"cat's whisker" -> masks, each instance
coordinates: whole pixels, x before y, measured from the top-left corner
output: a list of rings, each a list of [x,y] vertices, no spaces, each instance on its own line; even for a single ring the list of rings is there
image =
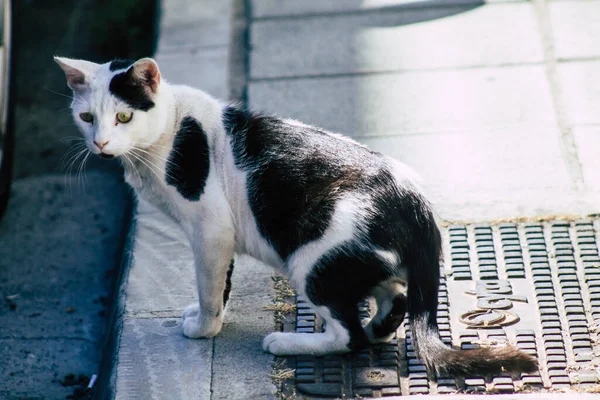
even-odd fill
[[[147,147],[149,148],[153,148],[169,150],[169,152],[173,152],[181,156],[183,156],[181,152],[180,152],[175,148],[171,146],[168,146],[157,144],[156,143],[149,146]],[[142,149],[138,147],[136,147],[134,148],[140,149]]]
[[[77,143],[73,145],[65,152],[65,154],[62,158],[61,163],[62,161],[62,167],[64,168],[71,160],[70,156],[75,156],[81,151],[83,151],[86,146],[81,143]],[[75,153],[74,155],[72,154]]]
[[[80,149],[82,150],[78,150],[76,154],[70,158],[69,162],[67,163],[66,174],[67,175],[71,175],[71,171],[75,163],[79,158],[80,157],[85,154],[85,149]]]
[[[69,183],[68,185],[70,189],[71,193],[72,191],[72,183],[73,181],[71,171],[75,163],[79,158],[80,157],[86,153],[87,149],[88,148],[84,148],[80,150],[72,157],[71,158],[65,173],[65,186],[67,183],[67,179]]]
[[[79,185],[83,190],[84,194],[86,193],[85,188],[86,184],[85,177],[85,165],[88,158],[90,154],[89,150],[86,155],[81,162],[77,172],[77,181]]]
[[[167,177],[173,180],[175,180],[175,179],[172,175],[171,176],[165,168],[164,170],[150,160],[144,157],[140,154],[136,154],[147,161],[159,170],[160,172],[164,172]],[[148,154],[156,157],[167,164],[167,163],[172,165],[176,167],[176,166],[177,165],[170,161],[158,156],[158,155],[152,153],[146,152],[144,152]],[[135,153],[135,150],[141,150],[134,147],[132,150],[132,153]]]
[[[80,145],[78,146],[74,146],[70,147],[63,157],[61,159],[61,169],[65,170],[68,173],[67,168],[73,160],[79,156],[80,152],[84,151],[85,147]]]
[[[165,164],[172,165],[175,167],[177,167],[177,166],[174,162],[156,154],[134,146],[133,149],[133,150],[140,151],[144,153],[152,156],[161,161],[165,162]]]
[[[135,171],[136,175],[137,175],[139,180],[141,181],[141,176],[134,163],[132,162],[127,154],[123,154],[124,160],[125,160],[130,164],[133,171]]]
[[[67,98],[73,101],[83,102],[82,100],[72,96],[66,95],[62,93],[57,92],[46,87],[44,87],[44,89],[51,93]]]
[[[144,165],[157,177],[159,181],[163,180],[157,172],[152,167],[158,168],[158,167],[152,164],[150,164],[144,160],[144,158],[139,155],[138,155],[132,151],[128,152],[130,154]]]

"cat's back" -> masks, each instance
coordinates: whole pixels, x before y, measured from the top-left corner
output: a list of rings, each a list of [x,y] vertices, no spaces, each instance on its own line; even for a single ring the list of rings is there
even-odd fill
[[[351,139],[331,132],[290,119],[282,119],[275,116],[260,114],[234,107],[225,107],[223,115],[223,121],[226,133],[229,138],[236,162],[239,167],[249,169],[271,166],[289,170],[287,172],[313,175],[313,179],[326,176],[332,177],[352,173],[356,175],[367,175],[375,173],[387,165],[387,159],[379,153],[373,151]]]
[[[240,185],[246,193],[249,208],[260,232],[273,246],[282,259],[286,259],[297,247],[323,236],[339,207],[351,217],[376,212],[384,218],[390,217],[390,211],[375,209],[378,203],[390,203],[392,209],[403,202],[403,187],[408,179],[396,175],[403,172],[386,157],[348,138],[291,120],[286,120],[271,116],[253,113],[236,107],[225,107],[223,115],[223,124],[236,168],[244,172],[244,180]]]
[[[203,128],[207,133],[212,133],[216,134],[221,128],[222,118],[223,103],[201,90],[185,85],[169,85],[168,88],[174,99],[175,112],[180,122],[186,117],[194,118]],[[212,142],[212,135],[209,135],[209,141]]]

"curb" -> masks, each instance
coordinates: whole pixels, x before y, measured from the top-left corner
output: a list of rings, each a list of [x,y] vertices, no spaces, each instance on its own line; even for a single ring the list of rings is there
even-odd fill
[[[130,195],[126,207],[130,210],[125,214],[128,215],[123,225],[123,246],[121,252],[122,256],[119,273],[114,291],[112,297],[108,328],[106,334],[106,341],[103,347],[103,355],[98,375],[98,379],[93,396],[94,399],[111,399],[115,397],[116,379],[116,367],[118,360],[118,351],[123,328],[126,298],[126,288],[133,257],[133,250],[137,225],[135,215],[136,215],[137,205],[132,195]]]

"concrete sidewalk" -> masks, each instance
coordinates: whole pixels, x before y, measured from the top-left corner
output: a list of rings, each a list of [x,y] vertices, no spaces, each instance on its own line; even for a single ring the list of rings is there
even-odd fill
[[[600,202],[600,112],[600,49],[594,39],[600,32],[594,16],[600,12],[600,1],[473,1],[463,0],[417,1],[251,0],[249,4],[249,59],[246,85],[248,106],[341,132],[413,166],[424,178],[441,219],[477,221],[526,216],[575,214],[584,215],[598,211]],[[261,308],[271,302],[271,270],[257,263],[243,258],[234,274],[232,301],[222,333],[213,340],[188,340],[181,335],[180,318],[183,308],[195,299],[191,254],[179,229],[143,203],[139,209],[131,269],[124,288],[123,326],[113,371],[117,399],[144,398],[258,399],[274,397],[270,375],[272,358],[260,350],[261,337],[273,329],[273,316]],[[243,59],[239,27],[244,21],[237,2],[212,0],[204,2],[202,7],[192,0],[165,1],[157,59],[166,79],[200,87],[221,98],[244,93],[239,84],[245,77]]]
[[[424,177],[441,218],[451,220],[478,220],[550,214],[584,214],[598,210],[600,187],[598,152],[600,148],[600,95],[600,49],[592,38],[599,31],[596,16],[600,10],[599,1],[458,1],[295,1],[254,0],[252,13],[249,105],[344,133],[413,167]]]

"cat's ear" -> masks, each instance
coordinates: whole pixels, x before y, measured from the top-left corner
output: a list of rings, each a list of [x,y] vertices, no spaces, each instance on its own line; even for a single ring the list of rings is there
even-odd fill
[[[160,85],[161,79],[161,75],[157,63],[151,58],[143,58],[133,64],[128,71],[137,81],[142,83],[145,87],[153,93],[156,94]]]
[[[68,86],[74,91],[81,91],[86,89],[89,84],[89,77],[94,74],[100,65],[95,63],[83,60],[77,60],[55,56],[54,59],[63,70],[66,77]]]

